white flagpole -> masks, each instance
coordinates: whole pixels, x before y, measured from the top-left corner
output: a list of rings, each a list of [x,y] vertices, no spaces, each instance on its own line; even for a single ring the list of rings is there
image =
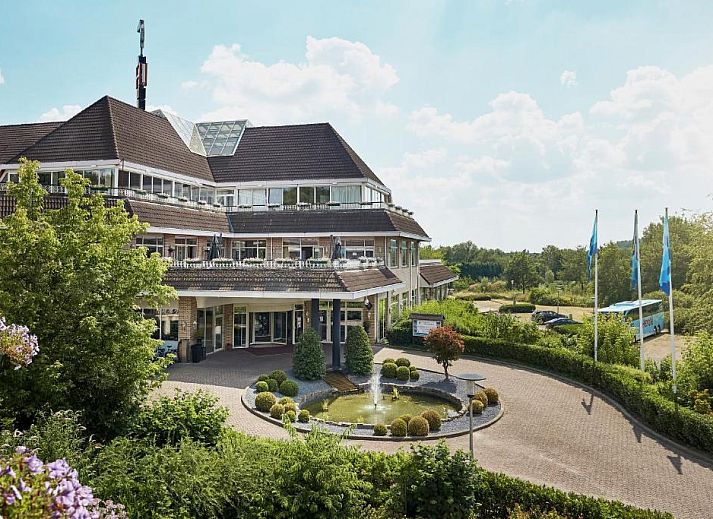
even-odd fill
[[[671,352],[672,358],[672,389],[675,397],[677,393],[676,374],[676,352],[675,343],[673,301],[673,297],[672,274],[670,266],[671,260],[670,231],[669,229],[669,239],[668,243],[669,255],[669,299],[670,329]],[[668,207],[665,210],[665,219],[668,225]]]
[[[638,228],[638,210],[635,210],[635,249],[637,268],[638,301],[639,307],[639,329],[640,351],[640,367],[641,371],[645,371],[645,361],[644,338],[643,310],[642,305],[642,283],[641,279],[640,256]]]
[[[595,214],[596,236],[597,240],[595,254],[594,258],[595,268],[594,304],[594,361],[598,362],[598,248],[598,210],[595,210]]]

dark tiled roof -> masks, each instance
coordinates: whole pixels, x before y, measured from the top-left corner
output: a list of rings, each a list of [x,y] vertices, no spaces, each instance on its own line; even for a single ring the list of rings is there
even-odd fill
[[[219,182],[268,181],[290,181],[308,179],[351,179],[368,178],[382,184],[373,172],[346,143],[329,123],[311,124],[246,128],[234,155],[207,158],[215,179]]]
[[[374,233],[399,231],[425,237],[429,237],[415,220],[383,209],[356,209],[352,210],[267,211],[239,212],[229,214],[231,228],[233,233],[266,234],[293,233],[325,233],[336,234],[350,232]]]
[[[428,285],[434,285],[448,280],[459,278],[450,268],[442,264],[421,264],[419,267],[421,277],[425,280]]]
[[[125,203],[128,212],[132,215],[136,215],[140,221],[146,222],[155,227],[211,231],[216,232],[226,232],[230,231],[225,213],[212,211],[187,208],[163,204],[127,199]]]
[[[212,180],[212,175],[205,157],[191,152],[173,128],[168,120],[112,98],[105,96],[50,132],[32,145],[16,154],[11,162],[16,162],[22,156],[43,162],[54,162],[120,159],[205,180]]]
[[[0,193],[0,218],[3,218],[15,212],[16,204],[15,198],[5,193]],[[43,208],[47,210],[64,208],[67,204],[67,197],[64,195],[47,195],[43,200]],[[113,205],[113,201],[108,205]]]
[[[164,282],[178,290],[223,291],[290,292],[352,292],[381,287],[386,287],[401,282],[386,268],[342,272],[329,269],[256,268],[169,268],[164,278]]]
[[[62,122],[46,122],[44,123],[37,123],[0,126],[0,164],[8,162],[23,150],[27,148],[58,127]]]

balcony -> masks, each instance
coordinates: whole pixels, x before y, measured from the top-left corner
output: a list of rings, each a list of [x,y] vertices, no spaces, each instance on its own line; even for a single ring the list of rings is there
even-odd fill
[[[295,260],[283,258],[271,259],[269,260],[254,258],[239,261],[227,258],[220,258],[213,260],[190,259],[184,260],[178,260],[168,257],[163,259],[168,263],[169,268],[179,269],[228,270],[232,269],[295,270],[305,269],[312,270],[320,270],[341,271],[375,269],[384,267],[384,261],[380,258],[338,259],[334,260],[324,259]]]

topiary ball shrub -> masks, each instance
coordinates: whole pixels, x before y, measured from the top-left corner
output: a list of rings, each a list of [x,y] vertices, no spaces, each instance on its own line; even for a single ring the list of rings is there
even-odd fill
[[[297,406],[293,401],[292,403],[288,403],[282,404],[284,408],[285,412],[293,411],[296,415],[297,411]]]
[[[395,362],[397,366],[402,366],[409,367],[411,364],[409,359],[405,358],[397,358]]]
[[[474,398],[476,400],[477,400],[481,401],[484,407],[488,405],[488,397],[487,395],[484,391],[480,390],[475,393]]]
[[[482,401],[477,399],[473,399],[471,403],[473,414],[482,414],[483,410],[484,410],[485,406]]]
[[[285,414],[291,422],[295,422],[297,418],[297,416],[294,410],[287,410],[285,413]]]
[[[483,391],[487,397],[488,403],[488,405],[494,405],[498,403],[499,399],[499,395],[496,389],[492,387],[486,387]]]
[[[271,377],[267,374],[262,374],[257,378],[257,382],[264,381],[266,381]]]
[[[280,393],[286,396],[293,397],[297,395],[299,390],[296,382],[292,380],[284,380],[280,385],[279,389]]]
[[[397,437],[402,437],[406,436],[407,432],[407,425],[405,421],[400,418],[396,418],[391,424],[391,435]]]
[[[285,411],[283,405],[276,403],[270,407],[270,415],[272,418],[281,419]]]
[[[381,375],[386,378],[396,378],[397,370],[397,365],[392,362],[388,363],[382,364]]]
[[[407,424],[408,424],[412,417],[413,416],[406,414],[406,415],[402,415],[398,418],[402,420]]]
[[[294,349],[293,358],[293,372],[298,379],[305,380],[318,380],[324,377],[326,370],[325,357],[319,336],[313,329],[308,328],[300,337]]]
[[[386,435],[388,431],[386,425],[384,424],[379,423],[374,426],[374,435],[377,436],[384,436]]]
[[[348,371],[356,375],[367,375],[372,373],[373,369],[373,352],[369,338],[366,332],[362,326],[349,327],[345,347],[345,363]]]
[[[305,409],[302,410],[298,412],[298,420],[302,423],[308,423],[310,419],[310,414],[309,410]]]
[[[429,432],[429,424],[427,420],[421,416],[414,416],[408,423],[407,427],[409,435],[414,436],[427,436]]]
[[[272,406],[277,403],[277,399],[272,393],[268,392],[263,392],[256,395],[255,406],[258,411],[266,412],[270,411]]]
[[[271,378],[270,378],[265,381],[268,385],[270,393],[271,392],[277,392],[279,387],[278,383],[275,379]]]
[[[436,431],[440,429],[442,424],[442,420],[440,414],[433,410],[430,409],[425,411],[421,415],[428,423],[430,431]]]
[[[256,392],[259,393],[268,392],[269,390],[269,386],[268,382],[264,381],[261,381],[256,383]]]
[[[404,366],[397,367],[397,371],[396,375],[399,380],[404,381],[408,381],[410,377],[410,371],[408,367]]]
[[[420,374],[417,370],[414,370],[410,371],[410,380],[415,381],[419,380],[420,378]]]
[[[275,370],[270,373],[270,378],[271,378],[277,381],[278,385],[282,384],[288,377],[286,372],[283,370]]]
[[[395,359],[391,358],[387,358],[383,360],[382,364],[392,363],[394,364],[396,363]]]
[[[277,402],[283,405],[294,403],[294,401],[291,397],[287,396],[282,396]]]

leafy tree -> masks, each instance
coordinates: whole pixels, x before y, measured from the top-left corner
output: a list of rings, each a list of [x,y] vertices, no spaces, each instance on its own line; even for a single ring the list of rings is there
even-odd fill
[[[535,285],[538,281],[538,277],[535,263],[531,255],[528,251],[523,251],[512,254],[505,270],[506,280],[515,280],[515,285],[522,289],[523,294],[527,288]]]
[[[639,366],[639,354],[638,343],[634,342],[635,332],[629,323],[616,316],[608,316],[600,315],[598,319],[598,360],[605,363],[630,365],[635,367]],[[578,331],[577,346],[581,352],[593,358],[594,354],[594,326],[593,319],[585,319],[585,321]]]
[[[443,259],[444,257],[443,251],[439,248],[435,248],[429,245],[419,247],[419,257],[422,259]]]
[[[442,326],[431,330],[424,340],[424,343],[429,351],[433,354],[433,358],[444,368],[445,379],[449,379],[448,368],[452,365],[453,361],[458,360],[464,351],[464,343],[460,335],[452,327]]]
[[[599,297],[601,304],[606,306],[624,300],[629,300],[632,294],[631,287],[630,252],[625,249],[619,247],[613,243],[609,243],[600,249],[598,262],[599,282]],[[594,279],[594,272],[591,277]]]
[[[588,282],[587,259],[587,253],[584,247],[579,247],[576,249],[563,249],[561,252],[561,269],[557,275],[558,279],[579,284],[582,291],[584,291],[585,284]]]
[[[349,327],[346,342],[346,356],[345,361],[347,369],[353,374],[362,375],[371,374],[373,369],[373,352],[369,338],[366,332],[362,326]]]
[[[563,258],[563,250],[553,245],[548,245],[541,251],[540,258],[542,263],[546,270],[550,271],[556,276],[562,268]]]
[[[326,374],[325,357],[318,334],[311,328],[307,328],[299,339],[294,351],[293,358],[293,370],[296,377],[302,380],[319,380]]]
[[[687,346],[683,352],[681,362],[678,368],[680,378],[680,382],[684,392],[692,390],[702,391],[706,390],[713,391],[713,337],[706,332],[702,332]]]
[[[153,361],[153,355],[158,342],[150,338],[155,325],[134,310],[139,297],[149,305],[158,305],[176,295],[172,288],[161,285],[166,266],[157,255],[147,259],[144,251],[128,247],[136,235],[146,231],[147,226],[128,216],[121,202],[107,208],[103,197],[85,195],[88,181],[69,169],[61,182],[67,191],[66,208],[45,211],[42,200],[46,193],[37,180],[39,163],[22,160],[19,172],[19,182],[8,186],[9,194],[16,199],[16,211],[4,219],[0,237],[0,315],[29,327],[39,340],[39,353],[26,369],[16,371],[3,366],[0,376],[0,397],[20,425],[26,425],[43,407],[54,410],[69,409],[80,411],[91,432],[104,436],[121,431],[136,413],[152,387],[159,382],[167,361]]]

